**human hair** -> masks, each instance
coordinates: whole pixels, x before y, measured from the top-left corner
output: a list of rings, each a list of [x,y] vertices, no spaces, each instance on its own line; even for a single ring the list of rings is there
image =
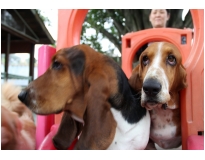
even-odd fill
[[[168,15],[170,15],[171,10],[169,9],[165,9]],[[149,11],[149,15],[151,13],[152,9],[150,9]]]
[[[167,13],[170,14],[171,10],[170,9],[166,9]]]

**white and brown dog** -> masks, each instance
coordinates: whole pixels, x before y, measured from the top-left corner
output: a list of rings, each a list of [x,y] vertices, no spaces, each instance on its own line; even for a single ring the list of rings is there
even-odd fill
[[[1,149],[4,150],[34,150],[35,148],[35,134],[36,128],[32,113],[23,103],[19,101],[18,96],[18,95],[21,91],[21,88],[10,83],[3,83],[1,87]]]
[[[169,149],[179,147],[181,144],[181,129],[180,112],[179,91],[187,86],[186,81],[186,73],[185,69],[182,64],[182,58],[180,53],[176,46],[170,43],[166,42],[155,42],[151,43],[141,55],[139,61],[139,65],[134,68],[131,76],[129,80],[132,87],[136,90],[141,91],[141,105],[150,111],[151,119],[150,138],[150,142],[147,149],[155,149],[154,143],[165,149]]]

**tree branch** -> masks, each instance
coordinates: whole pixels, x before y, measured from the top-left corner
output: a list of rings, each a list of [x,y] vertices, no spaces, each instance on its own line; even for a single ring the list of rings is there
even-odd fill
[[[106,10],[109,16],[113,19],[113,23],[117,30],[121,33],[125,33],[126,32],[125,28],[122,24],[123,22],[118,20],[117,18],[116,20],[115,10],[113,9],[108,9]]]
[[[113,43],[119,50],[120,52],[121,50],[121,46],[119,42],[122,40],[119,40],[115,37],[114,37],[112,33],[110,33],[106,30],[104,28],[100,28],[99,31]]]

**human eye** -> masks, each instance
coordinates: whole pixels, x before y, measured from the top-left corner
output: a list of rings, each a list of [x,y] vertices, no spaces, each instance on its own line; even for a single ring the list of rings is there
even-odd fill
[[[164,10],[160,10],[160,13],[163,14],[166,12]]]

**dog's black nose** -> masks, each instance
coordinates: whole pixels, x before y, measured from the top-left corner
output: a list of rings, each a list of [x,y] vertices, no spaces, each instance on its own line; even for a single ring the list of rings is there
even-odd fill
[[[22,90],[18,96],[19,100],[22,102],[24,102],[26,98],[27,94],[27,92],[23,90],[23,92]]]
[[[159,93],[161,89],[161,85],[157,80],[153,79],[147,79],[143,84],[143,89],[145,93],[149,96],[155,96]]]

